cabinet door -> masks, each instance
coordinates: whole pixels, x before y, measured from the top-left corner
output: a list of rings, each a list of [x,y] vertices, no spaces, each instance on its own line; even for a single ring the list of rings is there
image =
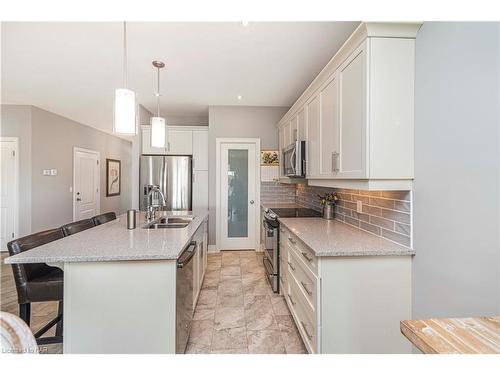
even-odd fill
[[[291,119],[290,124],[290,144],[291,144],[298,140],[298,129],[297,116],[295,116]]]
[[[192,207],[193,213],[199,212],[203,212],[208,210],[208,171],[203,171],[193,170],[192,200]]]
[[[174,155],[192,155],[192,130],[167,130],[168,134],[167,139],[168,139],[167,146],[167,153]]]
[[[306,122],[305,109],[303,108],[298,112],[297,117],[297,140],[303,141],[306,140]]]
[[[197,131],[198,130],[192,132],[192,141],[193,147],[192,145],[193,157],[193,170],[208,170],[208,131],[203,130]]]
[[[329,79],[324,87],[320,91],[320,142],[320,176],[334,176],[338,170],[339,146],[339,123],[338,82],[337,75],[333,74]]]
[[[340,129],[340,145],[337,176],[347,178],[366,178],[366,159],[367,97],[367,83],[366,42],[359,46],[341,66],[339,70],[340,100],[340,117],[339,121]]]
[[[319,95],[315,94],[312,99],[307,105],[307,145],[306,174],[307,178],[316,177],[319,175],[319,143],[320,131],[319,127],[320,121],[320,110]]]
[[[291,130],[290,121],[286,126],[285,124],[284,131],[283,146],[284,148],[290,145],[291,143]]]
[[[141,128],[141,132],[142,154],[166,154],[166,146],[165,148],[161,148],[151,147],[151,130],[150,126],[144,126],[142,127]]]

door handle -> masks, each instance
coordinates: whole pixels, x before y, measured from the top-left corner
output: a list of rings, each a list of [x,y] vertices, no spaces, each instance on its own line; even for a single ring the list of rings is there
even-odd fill
[[[249,204],[250,202],[250,204],[254,204],[254,200],[250,200]]]
[[[81,201],[81,198],[77,197],[76,200],[77,201]]]

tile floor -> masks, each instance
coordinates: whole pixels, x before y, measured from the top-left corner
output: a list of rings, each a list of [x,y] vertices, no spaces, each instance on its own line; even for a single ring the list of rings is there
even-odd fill
[[[300,336],[283,297],[273,293],[265,277],[261,254],[253,251],[225,251],[217,254],[209,254],[207,271],[196,309],[186,354],[230,353],[271,354],[302,354],[307,353]]]

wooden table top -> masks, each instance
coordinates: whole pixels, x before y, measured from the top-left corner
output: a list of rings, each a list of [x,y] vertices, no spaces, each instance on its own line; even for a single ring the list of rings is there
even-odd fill
[[[422,320],[405,320],[400,322],[400,329],[404,336],[410,340],[421,352],[428,354],[500,354],[500,316],[492,317],[456,318],[446,318]]]

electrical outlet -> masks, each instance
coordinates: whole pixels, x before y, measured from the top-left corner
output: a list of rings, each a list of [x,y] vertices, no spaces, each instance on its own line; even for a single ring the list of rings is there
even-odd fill
[[[50,176],[51,174],[51,170],[47,169],[46,170],[42,170],[44,171],[42,172],[44,176]]]
[[[362,202],[361,200],[357,200],[357,205],[356,209],[357,213],[362,213]]]
[[[51,169],[50,171],[50,175],[52,176],[56,176],[57,174],[57,169]]]

